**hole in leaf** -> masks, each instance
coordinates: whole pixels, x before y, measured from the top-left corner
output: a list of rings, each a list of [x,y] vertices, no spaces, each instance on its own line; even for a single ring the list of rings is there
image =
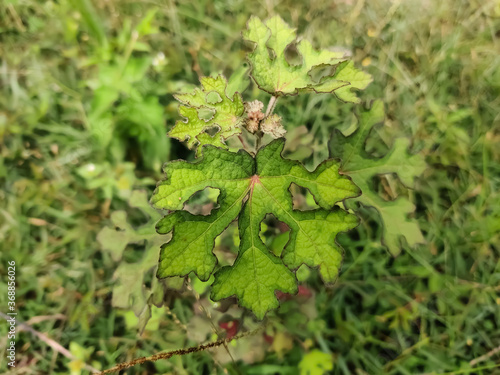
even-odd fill
[[[370,182],[371,186],[374,191],[377,191],[380,197],[387,201],[392,201],[396,199],[399,195],[404,195],[407,190],[404,186],[400,181],[396,174],[384,174],[382,175],[377,175],[373,176]]]
[[[217,235],[215,242],[215,246],[213,252],[217,258],[220,266],[225,266],[227,265],[232,266],[237,256],[240,241],[238,227],[238,223],[235,219],[218,237]]]
[[[293,205],[293,209],[296,210],[307,211],[312,210],[320,208],[319,207],[315,200],[313,195],[308,189],[292,183],[289,189],[292,196]]]
[[[212,91],[208,93],[207,92],[206,98],[207,102],[211,104],[214,104],[222,102],[222,99],[218,92]]]
[[[347,137],[353,134],[358,128],[358,121],[354,113],[353,108],[349,106],[350,111],[346,113],[338,111],[329,113],[329,117],[333,119],[333,123],[335,128],[339,130],[343,135]]]
[[[279,220],[272,214],[267,214],[263,221],[261,223],[259,235],[262,241],[273,253],[275,255],[279,257],[289,240],[290,234],[290,230],[289,226],[285,223]]]
[[[128,215],[127,216],[128,223],[129,222],[133,227],[137,227],[143,225],[148,224],[150,220],[150,216],[143,210],[139,208],[135,207],[132,207],[127,210]]]
[[[210,277],[207,281],[203,281],[198,278],[194,272],[189,273],[189,284],[188,289],[190,289],[200,296],[202,295],[209,290],[209,286],[213,283],[214,279],[214,277],[212,274]]]
[[[152,267],[154,268],[151,268],[144,273],[144,277],[143,281],[144,287],[148,290],[150,290],[152,288],[153,284],[153,280],[157,279],[156,278],[156,267]]]
[[[136,263],[140,261],[145,255],[146,248],[145,247],[145,242],[144,240],[137,243],[129,243],[123,252],[121,261],[125,263]]]
[[[184,209],[194,215],[202,215],[206,216],[210,214],[213,209],[219,207],[217,200],[220,193],[219,189],[218,189],[208,187],[204,189],[193,194],[186,202]]]
[[[360,204],[356,211],[360,220],[361,218],[360,224],[356,229],[340,235],[337,238],[340,244],[345,246],[343,248],[349,249],[353,244],[347,244],[347,240],[366,246],[374,240],[379,242],[381,239],[383,228],[379,212],[374,208]]]
[[[295,43],[291,43],[293,44],[288,45],[284,52],[285,58],[288,63],[293,66],[295,66],[302,65],[303,61],[302,57],[299,53],[297,49],[297,45]]]
[[[212,127],[207,128],[203,131],[212,137],[214,137],[220,130],[220,128],[216,126],[212,126]]]
[[[197,111],[199,119],[200,119],[206,122],[212,119],[215,114],[215,110],[207,108],[198,108]]]
[[[270,59],[273,60],[276,58],[276,54],[275,51],[268,47],[267,48],[268,54]]]
[[[395,137],[389,134],[388,126],[384,126],[382,127],[378,126],[371,130],[365,144],[365,151],[371,156],[375,158],[379,158],[385,156],[390,149],[390,142],[386,142],[385,139],[392,139]],[[386,124],[388,124],[390,120],[386,120]]]
[[[285,158],[295,160],[303,161],[311,156],[313,152],[313,147],[314,135],[309,133],[309,131],[306,126],[302,125],[288,131],[287,135],[287,139],[284,150],[283,154]]]
[[[249,40],[244,40],[241,47],[243,51],[243,52],[247,53],[251,53],[255,49],[256,45],[256,43],[248,41]]]
[[[309,74],[314,82],[320,82],[322,78],[329,76],[333,76],[335,72],[335,66],[329,65],[319,65],[321,66],[313,67],[311,70]]]

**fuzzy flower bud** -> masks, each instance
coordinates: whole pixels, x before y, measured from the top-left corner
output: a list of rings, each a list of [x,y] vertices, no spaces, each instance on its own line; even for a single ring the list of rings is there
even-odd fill
[[[245,108],[247,115],[247,119],[245,123],[246,128],[249,132],[254,133],[259,130],[259,122],[263,119],[265,115],[262,111],[264,104],[258,100],[253,100],[255,101],[245,103]]]
[[[269,116],[262,122],[261,126],[261,130],[263,133],[271,135],[274,139],[282,137],[286,134],[286,130],[284,128],[281,123],[281,117],[275,114],[273,114]]]

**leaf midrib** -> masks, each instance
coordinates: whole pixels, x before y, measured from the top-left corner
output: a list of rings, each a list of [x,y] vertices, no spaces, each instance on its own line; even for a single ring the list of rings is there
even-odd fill
[[[179,253],[179,255],[184,253],[191,244],[197,241],[209,231],[211,227],[225,216],[227,212],[231,209],[239,202],[241,202],[248,193],[250,190],[251,186],[249,185],[242,195],[229,206],[228,207],[224,212],[207,227],[205,231],[204,231],[192,241],[187,244]]]

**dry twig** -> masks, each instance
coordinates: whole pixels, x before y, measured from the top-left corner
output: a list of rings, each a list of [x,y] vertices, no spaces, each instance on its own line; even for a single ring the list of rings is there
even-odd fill
[[[230,339],[223,339],[210,343],[184,349],[180,349],[172,351],[161,353],[155,354],[151,356],[138,358],[131,361],[122,363],[104,371],[94,373],[97,375],[103,375],[108,374],[126,369],[136,365],[142,364],[146,362],[152,361],[156,361],[162,359],[168,359],[174,356],[179,355],[184,355],[205,350],[223,345],[225,345],[230,342],[246,336],[254,335],[255,334],[262,329],[263,325],[255,330],[251,331],[245,332]]]
[[[39,339],[49,346],[55,351],[61,354],[67,358],[73,360],[79,360],[72,353],[57,342],[49,337],[43,333],[39,332],[34,329],[29,325],[25,323],[20,323],[16,322],[16,326],[18,327],[18,331],[27,331],[31,333]],[[99,370],[87,364],[84,364],[84,368],[89,371],[98,372]],[[0,316],[7,320],[11,319],[9,316],[1,312],[0,311]],[[30,319],[31,322],[34,318]],[[56,318],[60,318],[57,315]],[[43,317],[46,318],[46,316]]]

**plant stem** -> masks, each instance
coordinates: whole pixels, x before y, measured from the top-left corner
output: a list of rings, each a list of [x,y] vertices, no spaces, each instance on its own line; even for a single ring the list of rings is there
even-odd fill
[[[277,96],[273,96],[271,97],[266,110],[265,117],[268,117],[273,112],[276,105],[276,103],[278,98]]]
[[[70,351],[65,348],[60,344],[43,333],[37,331],[25,322],[17,322],[16,324],[19,332],[23,331],[27,331],[31,333],[36,337],[42,341],[56,352],[60,353],[67,358],[74,361],[78,360]],[[89,371],[98,372],[99,370],[85,363],[83,363],[84,368]],[[0,311],[0,316],[8,321],[11,317],[1,312]],[[57,316],[53,317],[57,319],[61,318]]]
[[[156,354],[149,357],[143,357],[127,362],[122,363],[115,366],[109,369],[99,372],[94,372],[94,374],[102,375],[124,370],[133,366],[144,363],[150,361],[156,361],[162,359],[167,359],[173,356],[178,355],[184,355],[205,350],[211,348],[216,347],[227,344],[231,341],[239,339],[244,337],[253,335],[260,331],[264,326],[259,326],[256,330],[252,331],[248,331],[238,335],[230,339],[222,339],[214,342],[184,349],[177,350]]]
[[[248,151],[249,153],[250,151],[250,147],[241,134],[240,135],[239,133],[238,138],[242,144],[244,150]]]
[[[265,117],[266,118],[273,113],[278,97],[276,96],[272,96],[269,102],[266,110]],[[255,135],[256,135],[255,152],[256,154],[260,147],[263,134],[261,131],[257,131]]]
[[[255,152],[256,153],[257,153],[260,147],[262,138],[263,137],[263,133],[261,131],[257,131],[256,134]]]

